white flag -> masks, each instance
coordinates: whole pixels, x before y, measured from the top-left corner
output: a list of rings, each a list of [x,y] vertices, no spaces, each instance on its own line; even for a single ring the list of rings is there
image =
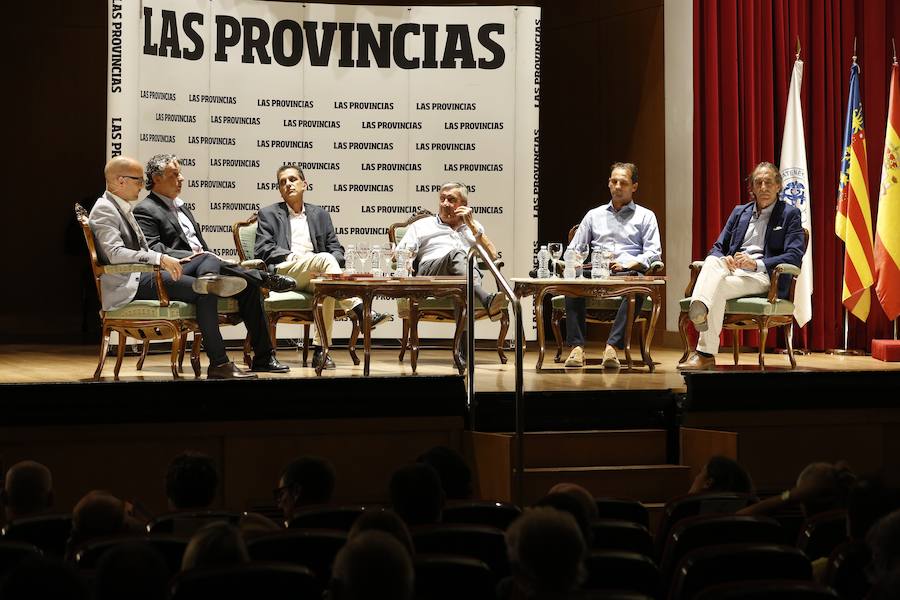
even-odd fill
[[[803,62],[797,58],[794,64],[787,105],[781,155],[780,169],[783,181],[782,199],[800,209],[802,217],[802,225],[810,234],[809,243],[802,261],[801,270],[795,290],[795,304],[794,317],[800,327],[804,326],[811,318],[812,314],[811,298],[813,290],[812,233],[809,202],[810,198],[802,111],[800,94],[802,81]]]

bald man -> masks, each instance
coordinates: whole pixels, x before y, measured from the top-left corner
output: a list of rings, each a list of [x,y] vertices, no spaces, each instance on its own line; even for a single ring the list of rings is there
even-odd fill
[[[106,192],[97,201],[90,213],[89,223],[97,243],[98,258],[102,264],[139,263],[159,265],[162,272],[163,282],[169,297],[196,305],[197,321],[203,337],[203,345],[209,360],[207,379],[231,379],[256,378],[256,374],[244,371],[229,360],[219,328],[217,310],[218,298],[236,296],[243,321],[249,333],[254,352],[254,367],[258,364],[269,372],[286,372],[288,367],[278,362],[274,355],[261,296],[256,286],[249,286],[246,278],[220,275],[221,261],[211,254],[196,254],[181,259],[149,249],[148,243],[132,212],[144,183],[143,166],[133,158],[121,156],[110,160],[105,167]],[[114,310],[134,300],[154,300],[158,298],[155,275],[151,272],[105,273],[101,277],[103,311]]]
[[[15,463],[4,476],[3,487],[0,491],[0,498],[4,507],[7,522],[16,519],[31,516],[45,512],[52,506],[53,497],[51,472],[45,465],[29,460]]]

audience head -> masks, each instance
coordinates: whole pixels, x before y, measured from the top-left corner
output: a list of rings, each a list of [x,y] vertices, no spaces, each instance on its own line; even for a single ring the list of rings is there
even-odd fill
[[[38,514],[47,510],[52,506],[53,496],[51,471],[41,463],[29,460],[16,463],[10,467],[5,476],[0,497],[5,508],[7,520],[15,519]]]
[[[414,547],[410,532],[403,520],[392,510],[375,508],[363,512],[354,523],[349,533],[348,539],[352,539],[367,531],[381,531],[389,534],[396,538],[409,552],[411,556],[414,555]]]
[[[694,480],[688,493],[721,492],[728,492],[752,494],[754,487],[750,476],[745,469],[735,461],[725,456],[718,455],[711,457]]]
[[[72,532],[70,542],[73,550],[75,545],[86,542],[92,539],[120,534],[128,531],[128,525],[126,519],[125,507],[123,502],[108,492],[100,490],[96,490],[88,493],[74,506],[72,517]]]
[[[591,519],[589,518],[587,510],[582,500],[572,494],[557,492],[553,492],[546,495],[535,503],[534,507],[550,507],[562,512],[569,514],[575,520],[584,541],[589,547],[593,541],[593,533],[591,527]]]
[[[334,490],[336,477],[334,468],[330,462],[323,458],[312,456],[303,456],[296,459],[285,468],[280,478],[275,494],[277,503],[284,513],[285,520],[290,520],[298,508],[302,506],[321,504],[327,504],[331,499]]]
[[[126,598],[130,600],[164,600],[167,596],[167,585],[170,575],[167,565],[157,549],[149,544],[140,542],[128,542],[114,547],[104,553],[99,562],[94,580],[95,600],[116,600]]]
[[[515,584],[527,595],[546,595],[565,594],[577,588],[584,579],[586,573],[583,563],[587,548],[575,519],[570,514],[551,507],[537,507],[526,510],[522,516],[512,523],[506,533],[507,550]]]
[[[796,487],[811,491],[803,495],[809,498],[803,505],[807,518],[823,512],[835,509],[846,508],[850,489],[856,481],[856,477],[845,462],[841,461],[837,463],[815,462],[808,465],[800,473],[797,480]]]
[[[191,538],[185,551],[182,561],[182,571],[198,567],[225,567],[249,562],[249,554],[246,545],[237,528],[227,522],[213,522],[199,529]]]
[[[563,482],[555,485],[548,491],[548,495],[558,493],[567,494],[577,499],[582,505],[589,521],[594,521],[599,517],[599,513],[595,499],[591,493],[586,488],[574,483]]]
[[[88,600],[90,596],[87,584],[70,565],[51,559],[39,556],[27,558],[9,572],[5,580],[0,582],[0,597],[4,600],[29,600],[49,598],[56,600]]]
[[[895,510],[875,523],[869,531],[866,537],[866,541],[871,553],[871,561],[869,567],[870,578],[874,584],[885,581],[891,573],[900,570],[900,510]]]
[[[440,522],[444,503],[444,494],[438,474],[431,466],[425,464],[417,463],[402,467],[395,471],[390,482],[390,494],[393,510],[411,527],[436,523]]]
[[[414,572],[411,558],[408,552],[394,536],[382,531],[365,531],[350,539],[337,555],[332,571],[332,580],[329,587],[330,600],[410,600],[414,593]]]
[[[895,489],[886,488],[880,479],[871,478],[857,480],[849,491],[847,505],[847,534],[853,540],[865,540],[867,533],[878,520],[892,511],[900,507],[900,497]]]
[[[428,450],[417,458],[417,462],[430,465],[438,474],[447,500],[466,500],[471,498],[473,493],[472,484],[472,473],[462,454],[446,446],[437,446]]]
[[[213,459],[205,454],[190,452],[186,452],[175,457],[170,463],[167,470],[165,484],[165,489],[170,509],[178,511],[207,509],[212,503],[215,497],[218,484],[218,476]]]

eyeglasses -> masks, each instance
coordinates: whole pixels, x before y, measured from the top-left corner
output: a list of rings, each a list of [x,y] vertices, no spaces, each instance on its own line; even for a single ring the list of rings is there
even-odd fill
[[[119,177],[121,177],[129,179],[140,182],[143,182],[143,177],[134,176],[126,175],[119,175]]]

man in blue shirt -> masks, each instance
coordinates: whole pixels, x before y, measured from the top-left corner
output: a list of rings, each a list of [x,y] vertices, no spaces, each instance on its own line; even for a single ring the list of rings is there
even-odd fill
[[[587,244],[590,251],[606,249],[614,252],[610,272],[620,275],[639,274],[647,270],[652,262],[659,260],[661,256],[661,246],[657,221],[653,212],[636,204],[632,198],[638,187],[638,170],[635,164],[617,162],[612,165],[608,185],[611,197],[611,201],[587,212],[568,247],[573,249],[579,244]],[[567,344],[572,348],[565,363],[565,367],[576,368],[584,366],[584,349],[586,334],[586,298],[566,297],[566,324]],[[627,321],[628,303],[623,301],[612,324],[604,353],[603,367],[613,369],[620,366],[616,348],[623,348]],[[635,297],[636,314],[644,303],[644,296],[639,295]]]

